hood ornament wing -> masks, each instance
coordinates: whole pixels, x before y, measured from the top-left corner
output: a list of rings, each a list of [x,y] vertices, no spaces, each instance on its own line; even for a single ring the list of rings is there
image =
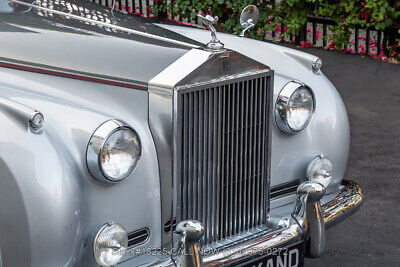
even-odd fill
[[[203,16],[199,14],[197,15],[199,18],[203,23],[205,25],[210,29],[212,38],[210,42],[208,44],[207,42],[207,47],[212,50],[223,50],[224,48],[224,44],[220,42],[216,35],[216,30],[214,26],[212,26],[218,22],[218,18],[217,16],[213,17],[210,15]]]

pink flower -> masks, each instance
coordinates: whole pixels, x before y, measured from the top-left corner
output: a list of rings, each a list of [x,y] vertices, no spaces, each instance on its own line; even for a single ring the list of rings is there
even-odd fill
[[[300,48],[308,48],[312,46],[311,42],[308,40],[306,42],[302,41],[300,41]]]
[[[366,49],[364,45],[359,45],[359,53],[360,55],[364,55],[366,53]]]
[[[335,42],[333,41],[326,47],[329,49],[334,49],[335,47]]]
[[[364,2],[362,2],[361,5],[364,6],[367,4]]]
[[[363,11],[360,15],[362,19],[363,18],[365,20],[367,20],[369,18],[369,14],[368,13],[364,11],[364,13]]]
[[[318,30],[316,30],[316,39],[319,40],[317,39],[321,36],[321,32]]]

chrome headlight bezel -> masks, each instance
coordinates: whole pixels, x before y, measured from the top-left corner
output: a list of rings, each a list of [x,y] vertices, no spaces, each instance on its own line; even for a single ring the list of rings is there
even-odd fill
[[[301,82],[297,81],[291,81],[284,86],[280,92],[277,98],[274,109],[276,125],[281,132],[288,134],[292,134],[300,132],[308,126],[312,119],[315,112],[316,102],[315,97],[313,90],[308,86]],[[287,117],[287,111],[289,106],[289,102],[293,94],[298,90],[303,88],[308,90],[311,94],[313,102],[313,107],[312,111],[307,120],[304,124],[300,129],[295,129],[291,128],[288,122]]]
[[[117,183],[123,180],[129,176],[133,171],[137,165],[141,155],[141,150],[142,150],[140,137],[135,130],[124,122],[117,120],[113,119],[107,121],[102,124],[95,130],[90,139],[87,147],[86,158],[87,166],[90,174],[97,180],[102,182],[113,183]],[[139,147],[139,154],[137,159],[131,171],[118,179],[113,178],[109,176],[103,171],[101,163],[101,154],[106,143],[109,137],[116,132],[125,129],[132,131],[137,139]]]

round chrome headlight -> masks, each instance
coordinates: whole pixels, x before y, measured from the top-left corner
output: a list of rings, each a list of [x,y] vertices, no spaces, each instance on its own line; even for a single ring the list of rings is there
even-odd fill
[[[275,119],[278,127],[282,132],[290,134],[301,131],[307,127],[311,120],[315,109],[315,104],[314,95],[311,88],[300,82],[292,81],[285,85],[278,96],[277,101],[275,107]]]
[[[324,187],[328,187],[329,184],[332,178],[333,166],[331,162],[328,158],[323,155],[319,155],[313,159],[309,164],[307,168],[307,176],[310,181],[314,181],[319,183],[323,185]]]
[[[115,120],[108,120],[95,130],[89,142],[87,152],[87,163],[90,174],[95,178],[101,181],[112,182],[118,182],[129,176],[136,166],[141,154],[141,145],[139,137],[133,129],[121,121]]]
[[[125,230],[120,224],[111,222],[106,224],[100,229],[95,238],[94,243],[94,255],[97,262],[100,266],[113,266],[119,263],[119,262],[124,255],[128,246],[128,236]]]

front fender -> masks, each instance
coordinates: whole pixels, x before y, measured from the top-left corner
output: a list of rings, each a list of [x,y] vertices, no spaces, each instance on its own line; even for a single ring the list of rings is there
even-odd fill
[[[50,125],[45,125],[46,130],[39,134],[35,134],[29,131],[28,127],[21,127],[20,122],[12,119],[3,112],[0,115],[0,120],[4,130],[0,132],[0,171],[1,175],[0,184],[0,206],[1,218],[0,222],[2,257],[3,266],[66,266],[74,264],[88,243],[86,238],[84,221],[85,207],[82,203],[82,198],[79,180],[80,172],[73,166],[77,166],[64,145]]]
[[[20,249],[21,255],[26,255],[28,265],[16,264],[16,266],[63,266],[67,265],[84,266],[92,266],[96,265],[93,253],[93,241],[97,232],[106,222],[113,221],[121,223],[128,233],[145,227],[150,230],[150,236],[147,242],[138,247],[143,249],[161,246],[160,180],[155,148],[148,124],[148,96],[146,91],[142,91],[28,72],[8,69],[0,69],[0,90],[2,98],[6,98],[8,102],[38,110],[43,113],[45,120],[42,131],[36,134],[29,131],[26,117],[11,115],[19,112],[7,112],[0,108],[0,122],[6,131],[1,131],[0,139],[5,148],[0,149],[0,158],[11,173],[10,179],[16,184],[9,194],[17,194],[22,207],[18,213],[26,227],[18,227],[28,239],[22,241],[18,240],[16,244],[24,243],[24,247]],[[109,119],[121,119],[134,128],[141,138],[142,150],[141,157],[134,171],[120,183],[112,184],[101,183],[91,177],[86,166],[86,148],[92,134],[98,126]],[[2,245],[2,257],[6,267],[18,263],[14,252]],[[0,220],[18,221],[8,210]],[[7,242],[14,239],[4,239],[0,235],[0,240],[10,246]],[[0,169],[1,177],[4,169]]]

